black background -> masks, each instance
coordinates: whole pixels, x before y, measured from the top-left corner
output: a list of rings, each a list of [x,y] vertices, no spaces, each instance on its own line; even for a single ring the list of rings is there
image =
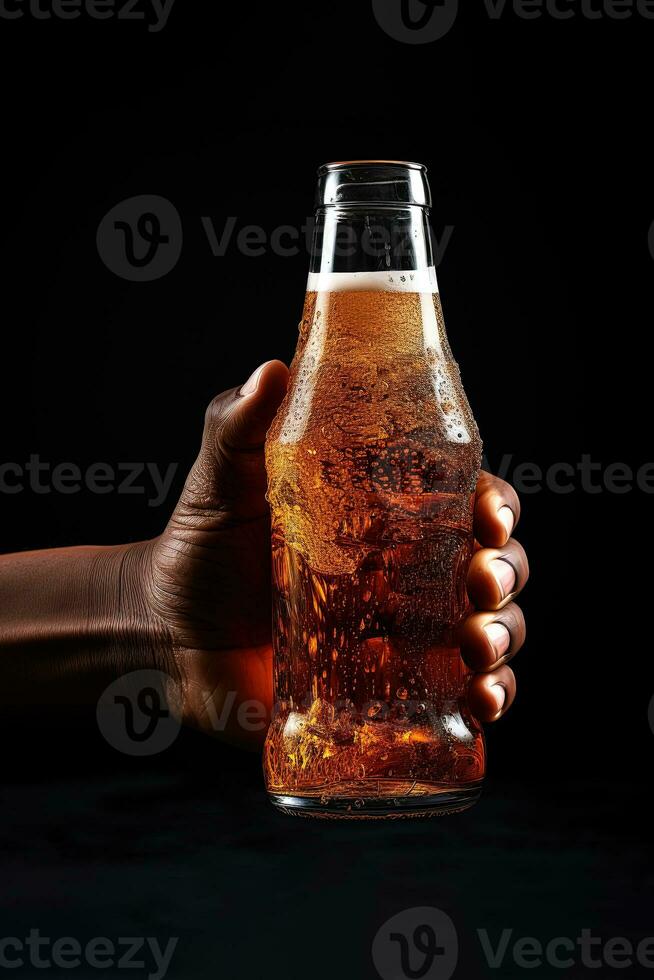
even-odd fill
[[[327,159],[413,158],[429,165],[435,234],[455,228],[438,271],[448,330],[492,468],[508,453],[512,465],[621,461],[635,466],[648,460],[626,398],[639,370],[625,331],[647,329],[653,271],[647,233],[653,220],[649,92],[654,22],[635,15],[629,20],[488,17],[482,4],[465,3],[449,35],[426,46],[401,44],[382,32],[368,3],[203,5],[177,0],[165,29],[153,34],[144,21],[0,19],[3,199],[1,230],[4,305],[1,460],[25,464],[33,452],[50,464],[136,461],[178,465],[173,490],[161,507],[148,506],[147,495],[0,493],[2,551],[144,539],[160,531],[198,448],[204,407],[215,393],[241,383],[263,359],[292,358],[309,256],[244,256],[233,243],[222,258],[213,256],[200,218],[210,216],[219,234],[229,216],[270,231],[282,224],[301,226],[312,212],[315,168]],[[586,493],[578,478],[575,493],[525,493],[518,536],[528,549],[533,576],[523,598],[530,638],[517,663],[518,700],[506,719],[489,733],[490,773],[486,798],[471,814],[429,824],[325,826],[287,820],[268,809],[257,762],[186,732],[163,756],[143,763],[121,757],[107,747],[92,723],[25,719],[3,735],[4,935],[126,935],[181,936],[169,976],[374,976],[369,944],[386,917],[409,906],[434,905],[453,915],[463,947],[457,977],[487,976],[474,930],[515,928],[517,935],[576,937],[581,927],[636,940],[654,929],[645,912],[649,895],[640,842],[646,815],[640,794],[653,749],[647,714],[651,692],[624,632],[635,616],[619,542],[625,505],[633,517],[645,494]],[[140,193],[162,195],[177,207],[185,231],[181,258],[172,272],[155,282],[127,283],[102,264],[96,245],[97,224],[114,204]],[[500,975],[523,976],[513,962]]]

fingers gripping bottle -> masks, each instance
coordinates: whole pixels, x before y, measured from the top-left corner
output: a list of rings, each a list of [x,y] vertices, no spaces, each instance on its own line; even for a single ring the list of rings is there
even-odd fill
[[[430,194],[424,166],[381,160],[328,164],[319,170],[318,205],[306,299],[288,392],[267,436],[266,455],[272,522],[274,680],[275,707],[264,754],[266,784],[273,803],[287,812],[320,817],[367,818],[433,815],[468,808],[479,796],[485,765],[484,737],[466,704],[468,673],[460,658],[456,631],[467,610],[466,576],[473,545],[472,520],[482,444],[446,336],[428,229]]]

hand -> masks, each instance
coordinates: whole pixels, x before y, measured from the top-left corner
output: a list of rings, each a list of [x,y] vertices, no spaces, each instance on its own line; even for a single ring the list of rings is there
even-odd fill
[[[289,370],[279,361],[270,361],[258,368],[244,385],[218,395],[207,408],[201,449],[188,477],[179,502],[162,536],[146,545],[145,584],[150,606],[169,634],[177,673],[181,682],[184,720],[200,729],[246,747],[258,748],[263,740],[272,703],[271,588],[270,511],[265,497],[266,477],[264,454],[265,435],[285,393]],[[255,706],[264,706],[265,714],[243,720],[249,702],[255,716]]]
[[[475,673],[470,683],[468,700],[471,711],[480,721],[497,721],[514,702],[516,691],[516,680],[513,671],[507,665],[524,644],[526,636],[525,620],[520,608],[513,600],[524,587],[530,575],[526,553],[520,544],[511,536],[520,516],[519,498],[511,486],[502,480],[482,471],[478,480],[474,514],[475,550],[468,573],[468,593],[475,610],[464,622],[460,631],[461,654],[465,662]]]
[[[231,741],[258,747],[267,727],[261,716],[243,729],[242,718],[248,702],[263,704],[268,712],[272,703],[272,676],[269,509],[265,498],[266,478],[263,450],[265,435],[285,391],[289,371],[280,361],[271,361],[259,368],[244,386],[220,394],[208,407],[201,449],[171,520],[161,537],[142,547],[146,601],[169,636],[183,692],[185,720],[212,734],[221,734]],[[528,573],[525,552],[510,536],[519,516],[518,497],[508,484],[483,472],[479,480],[475,511],[475,532],[478,545],[469,572],[469,591],[475,610],[462,627],[462,655],[476,673],[471,682],[469,699],[472,712],[482,721],[496,721],[508,708],[515,697],[515,676],[507,664],[525,641],[523,615],[512,600],[526,582]]]

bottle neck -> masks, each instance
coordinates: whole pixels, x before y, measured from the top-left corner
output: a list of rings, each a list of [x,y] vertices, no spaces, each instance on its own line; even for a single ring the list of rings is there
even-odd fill
[[[398,273],[417,273],[421,279],[427,280],[434,266],[428,217],[428,208],[414,205],[392,206],[375,206],[367,203],[366,207],[333,205],[318,209],[311,250],[310,273],[313,278],[341,274],[373,273],[379,275]]]

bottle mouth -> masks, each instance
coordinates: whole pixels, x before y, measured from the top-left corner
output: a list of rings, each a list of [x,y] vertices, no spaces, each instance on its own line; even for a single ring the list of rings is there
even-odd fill
[[[316,207],[377,205],[383,207],[396,206],[410,206],[431,207],[431,196],[427,176],[427,168],[422,164],[406,161],[368,160],[330,162],[318,168],[318,183],[316,199]]]
[[[416,162],[396,160],[350,160],[346,161],[329,162],[319,167],[318,174],[331,170],[361,166],[365,167],[380,166],[389,166],[419,170],[426,172],[427,168],[422,164]]]

